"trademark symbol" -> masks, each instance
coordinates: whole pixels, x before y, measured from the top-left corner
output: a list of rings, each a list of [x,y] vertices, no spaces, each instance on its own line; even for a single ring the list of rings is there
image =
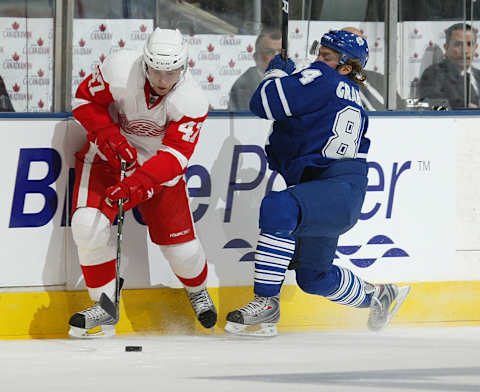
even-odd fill
[[[424,160],[420,160],[418,161],[417,162],[418,166],[418,170],[422,172],[427,172],[431,171],[431,163],[429,160],[425,161]]]

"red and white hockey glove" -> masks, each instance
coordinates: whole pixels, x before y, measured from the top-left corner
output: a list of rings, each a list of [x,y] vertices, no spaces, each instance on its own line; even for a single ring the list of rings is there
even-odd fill
[[[127,169],[131,169],[136,164],[137,156],[137,150],[129,144],[126,138],[122,135],[117,127],[109,127],[111,128],[101,130],[94,135],[90,134],[88,139],[95,142],[99,150],[107,159],[110,164],[116,169],[120,169],[120,159],[126,160],[127,165]]]
[[[115,185],[108,187],[106,191],[105,202],[110,208],[118,208],[118,201],[124,199],[125,201],[123,209],[126,211],[133,208],[140,203],[153,197],[155,192],[155,187],[151,178],[143,173],[141,169],[137,169],[132,175]]]

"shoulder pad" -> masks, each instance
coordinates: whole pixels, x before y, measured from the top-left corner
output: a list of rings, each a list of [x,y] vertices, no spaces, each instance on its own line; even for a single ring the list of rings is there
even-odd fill
[[[142,54],[137,51],[124,49],[114,53],[108,56],[100,67],[103,77],[103,79],[113,87],[125,87],[132,71],[134,68],[139,67],[141,72],[142,58]]]
[[[201,88],[188,71],[187,71],[177,87],[168,95],[168,114],[175,122],[184,116],[196,118],[204,116],[208,111],[209,105],[208,100]]]

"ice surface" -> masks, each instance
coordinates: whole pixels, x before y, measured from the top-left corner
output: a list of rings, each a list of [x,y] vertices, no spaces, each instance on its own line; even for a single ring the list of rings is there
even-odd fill
[[[371,391],[480,391],[480,327],[439,327],[433,328],[388,329],[379,333],[364,331],[334,331],[279,334],[276,338],[233,337],[223,334],[203,336],[123,336],[100,340],[32,340],[0,341],[0,391],[96,392],[119,391],[137,392],[152,391],[245,391],[249,392],[266,391]],[[143,345],[143,352],[125,352],[126,345]]]

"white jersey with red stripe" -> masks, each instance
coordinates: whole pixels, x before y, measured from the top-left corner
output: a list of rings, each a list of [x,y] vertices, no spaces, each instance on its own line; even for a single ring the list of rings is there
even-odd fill
[[[197,143],[200,130],[204,121],[208,114],[208,100],[199,86],[188,71],[182,73],[179,80],[171,91],[164,96],[155,97],[145,74],[141,53],[136,51],[122,50],[109,56],[97,70],[83,81],[78,88],[73,103],[73,114],[89,134],[95,135],[108,128],[117,127],[137,151],[139,165],[152,174],[157,183],[167,185],[172,181],[176,183],[184,171]],[[89,160],[86,155],[82,159]]]

